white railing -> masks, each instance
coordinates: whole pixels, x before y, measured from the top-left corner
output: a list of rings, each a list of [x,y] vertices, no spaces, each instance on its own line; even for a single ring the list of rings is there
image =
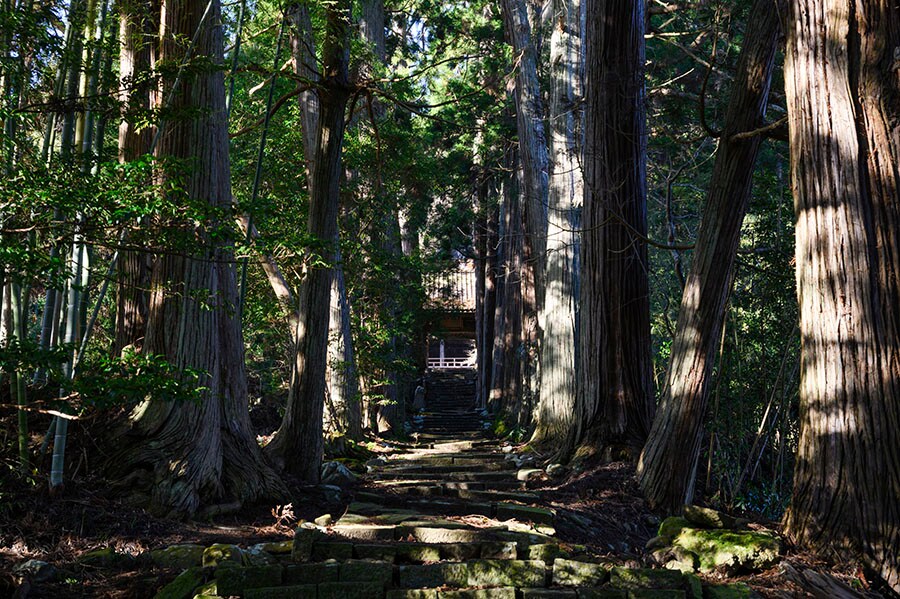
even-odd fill
[[[429,369],[467,369],[475,367],[475,362],[473,357],[439,357],[437,358],[429,358],[427,365]]]

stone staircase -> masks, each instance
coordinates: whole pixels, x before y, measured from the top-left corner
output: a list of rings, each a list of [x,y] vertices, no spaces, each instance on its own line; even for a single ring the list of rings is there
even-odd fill
[[[527,479],[541,472],[527,457],[484,437],[482,416],[474,407],[474,378],[466,372],[431,373],[425,409],[414,444],[395,444],[392,452],[367,462],[367,473],[346,512],[335,520],[329,514],[297,527],[292,541],[261,544],[245,549],[228,544],[190,550],[185,572],[156,595],[160,599],[207,599],[227,597],[258,599],[735,599],[751,596],[749,587],[737,585],[704,586],[696,575],[668,569],[625,568],[587,553],[586,549],[558,542],[554,525],[556,512],[541,505],[540,493],[526,490]]]

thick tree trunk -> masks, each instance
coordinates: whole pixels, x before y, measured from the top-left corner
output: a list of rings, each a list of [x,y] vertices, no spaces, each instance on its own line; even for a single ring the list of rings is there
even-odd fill
[[[645,5],[637,0],[600,0],[587,3],[586,66],[585,190],[583,224],[580,353],[574,426],[563,453],[571,456],[579,446],[591,452],[613,445],[639,450],[649,430],[654,408],[650,347],[648,272],[646,242],[646,147],[644,75],[644,45]]]
[[[328,335],[331,287],[337,254],[336,242],[340,184],[342,169],[342,147],[345,123],[344,116],[350,90],[348,76],[349,50],[349,7],[341,3],[328,6],[326,33],[323,54],[323,77],[319,91],[319,116],[316,150],[312,173],[308,233],[321,244],[301,286],[299,320],[295,339],[296,353],[286,412],[282,423],[273,440],[266,449],[286,470],[303,482],[314,483],[319,482],[323,451],[323,413],[328,361]]]
[[[476,348],[477,362],[477,381],[476,404],[479,408],[487,408],[492,368],[495,324],[496,292],[497,220],[499,216],[499,208],[488,205],[490,186],[486,180],[479,184],[479,210],[481,214],[476,235],[476,241],[478,256],[476,267],[476,297],[478,301],[476,312],[477,344]]]
[[[583,59],[582,46],[583,5],[581,0],[554,0],[553,7],[550,59],[551,66],[550,151],[552,157],[549,196],[545,296],[541,306],[543,338],[541,346],[541,394],[535,414],[535,427],[531,442],[558,445],[566,436],[571,428],[575,401],[575,353],[576,340],[575,251],[576,247],[575,212],[579,209],[585,192],[581,167],[582,97]]]
[[[140,129],[138,124],[149,115],[150,101],[149,83],[146,79],[151,67],[151,41],[154,37],[153,20],[148,3],[137,0],[130,0],[118,4],[120,52],[119,57],[120,71],[119,100],[125,109],[118,131],[119,162],[132,161],[149,153],[153,131],[149,128]],[[118,285],[115,336],[113,353],[117,355],[127,346],[140,347],[145,337],[150,277],[150,256],[144,252],[122,249],[119,254],[117,281]]]
[[[110,465],[114,472],[130,481],[141,481],[150,485],[150,500],[152,511],[177,516],[193,515],[200,507],[222,502],[243,503],[263,498],[283,489],[272,471],[264,462],[250,427],[241,330],[238,317],[235,264],[231,246],[206,231],[199,231],[203,248],[188,256],[175,252],[160,258],[153,272],[153,287],[144,352],[163,356],[176,367],[203,372],[195,382],[204,388],[200,402],[170,402],[148,399],[133,412],[131,429],[126,438],[117,440],[126,447]],[[220,68],[207,67],[181,79],[169,109],[179,116],[168,121],[157,145],[158,156],[190,162],[192,167],[182,183],[191,202],[205,202],[216,209],[227,209],[231,203],[224,79]],[[192,58],[221,64],[223,48],[220,6],[216,0],[204,20],[207,2],[199,0],[169,0],[163,5],[161,30],[161,58],[175,62],[184,59],[184,39],[189,40],[199,28],[200,33]],[[164,97],[174,82],[163,81]]]
[[[759,134],[742,139],[733,136],[763,127],[779,32],[778,14],[772,0],[756,0],[752,9],[727,110],[725,122],[698,235],[691,268],[682,297],[665,390],[638,468],[640,483],[651,506],[674,512],[692,501],[696,469],[713,368],[731,287],[734,260],[740,239],[742,222],[750,197],[752,175],[762,138]]]
[[[900,44],[900,14],[895,5],[881,0],[792,0],[787,18],[786,89],[788,99],[793,187],[797,217],[796,263],[801,335],[800,435],[791,505],[785,517],[786,533],[796,542],[840,560],[860,561],[880,574],[895,591],[900,591],[900,372],[900,150],[900,90],[896,49]]]

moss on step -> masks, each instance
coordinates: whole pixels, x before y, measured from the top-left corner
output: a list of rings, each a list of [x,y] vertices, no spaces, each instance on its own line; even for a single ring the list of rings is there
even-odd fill
[[[182,570],[193,567],[202,565],[202,559],[205,548],[203,545],[195,544],[180,544],[150,551],[150,560],[157,566],[165,568],[176,568]]]
[[[269,565],[267,566],[237,567],[219,568],[216,572],[217,591],[221,596],[242,595],[244,590],[277,586],[282,583],[283,569],[282,565]]]
[[[684,577],[681,571],[674,570],[643,568],[634,569],[617,567],[611,570],[610,577],[611,587],[629,590],[652,589],[680,589],[684,583]]]
[[[699,560],[699,569],[704,572],[720,570],[730,573],[761,570],[769,567],[778,561],[781,548],[780,540],[773,535],[751,531],[712,530],[685,528],[674,540],[674,545],[696,554]]]
[[[171,582],[160,590],[154,597],[154,599],[189,599],[193,596],[195,592],[205,581],[204,569],[200,567],[193,567],[184,571]]]
[[[601,564],[565,559],[556,559],[553,563],[553,573],[552,580],[554,586],[583,587],[592,587],[601,585],[609,579],[609,570]]]

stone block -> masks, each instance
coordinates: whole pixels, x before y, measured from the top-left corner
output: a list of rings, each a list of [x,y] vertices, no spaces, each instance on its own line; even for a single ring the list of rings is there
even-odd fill
[[[313,584],[297,585],[277,587],[270,587],[255,589],[247,589],[243,595],[244,599],[317,599],[317,585]]]
[[[399,586],[403,588],[429,588],[446,586],[461,587],[467,586],[468,580],[468,571],[465,563],[438,563],[434,564],[399,566]]]
[[[481,543],[480,552],[481,559],[489,559],[512,560],[517,558],[517,543],[512,541],[490,541]],[[533,558],[529,556],[528,559],[542,559],[539,557]]]
[[[369,582],[383,585],[387,585],[392,581],[393,567],[391,563],[380,561],[348,560],[340,565],[340,570],[339,577],[341,582]]]
[[[448,543],[438,545],[441,558],[446,560],[457,561],[464,561],[480,557],[481,546],[476,543]]]
[[[401,561],[419,563],[436,562],[441,560],[439,547],[433,545],[417,544],[407,544],[397,545],[396,553],[397,561]]]
[[[294,541],[282,541],[280,542],[272,542],[260,544],[263,550],[269,553],[277,555],[284,555],[292,553]]]
[[[317,597],[319,599],[382,599],[384,596],[384,590],[383,586],[376,583],[344,582],[319,583]]]
[[[325,537],[324,533],[314,527],[299,526],[295,531],[291,552],[292,560],[296,562],[306,562],[310,560],[313,553],[314,545],[319,541]]]
[[[555,562],[553,561],[560,557],[562,552],[558,544],[552,543],[540,543],[527,546],[525,558],[532,560],[543,560],[549,564]]]
[[[553,563],[553,584],[556,586],[582,586],[591,587],[598,586],[606,582],[609,578],[609,571],[604,565],[565,559],[556,559]]]
[[[215,544],[208,547],[203,551],[202,558],[202,567],[216,567],[226,565],[233,565],[240,566],[243,562],[243,557],[241,549],[237,545],[229,544]]]
[[[467,563],[468,571],[468,576],[467,580],[468,586],[517,587],[546,587],[546,576],[547,570],[544,562],[535,560],[530,561],[522,560],[476,560]]]
[[[555,518],[555,513],[548,509],[501,502],[496,504],[496,518],[499,520],[505,520],[512,519],[537,523],[552,524]]]
[[[600,588],[581,588],[577,589],[577,599],[628,599],[628,591],[618,589]]]
[[[405,538],[409,536],[419,542],[433,544],[460,543],[474,543],[478,542],[483,538],[483,534],[478,530],[461,529],[457,528],[429,527],[411,527],[403,526],[399,538]]]
[[[395,545],[383,544],[354,544],[354,557],[360,559],[370,559],[389,562],[394,562],[397,552],[397,548]]]
[[[441,591],[438,592],[438,599],[516,599],[516,595],[515,588],[509,587],[504,588],[472,589]]]
[[[615,588],[632,590],[645,589],[678,589],[683,587],[684,579],[682,572],[675,570],[644,568],[633,569],[617,567],[612,569],[609,583]],[[640,599],[651,599],[648,597]]]
[[[192,597],[196,589],[204,583],[204,573],[202,568],[198,567],[193,567],[183,572],[170,583],[164,587],[155,595],[154,599],[188,599]]]
[[[242,595],[245,590],[249,589],[271,587],[280,585],[282,581],[283,569],[281,565],[270,565],[272,566],[219,568],[216,573],[217,593],[222,596]]]
[[[780,541],[776,536],[762,532],[709,529],[683,528],[674,540],[674,545],[696,554],[699,560],[699,567],[701,572],[723,571],[730,574],[759,571],[774,565],[779,559],[781,547]]]
[[[396,525],[356,524],[352,524],[346,525],[340,524],[333,527],[332,530],[339,538],[357,541],[394,541]]]
[[[283,573],[283,583],[291,585],[316,584],[322,582],[335,582],[339,581],[340,564],[333,562],[319,562],[315,563],[294,564],[285,566]]]
[[[315,561],[323,561],[333,559],[341,561],[353,558],[354,548],[353,544],[348,542],[316,542],[312,549],[312,559]]]

